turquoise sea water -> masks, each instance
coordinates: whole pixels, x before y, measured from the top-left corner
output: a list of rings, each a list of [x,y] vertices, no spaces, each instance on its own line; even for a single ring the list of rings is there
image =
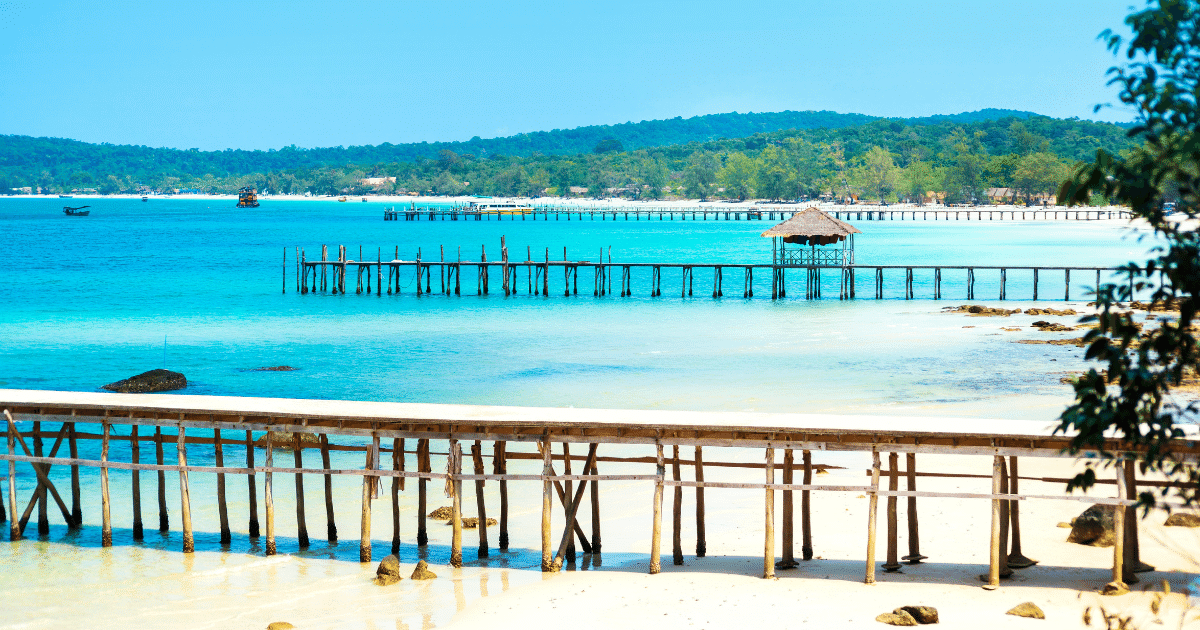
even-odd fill
[[[7,246],[7,298],[0,301],[0,387],[88,390],[150,368],[165,367],[186,373],[190,393],[436,402],[650,408],[857,411],[903,407],[952,411],[1014,395],[1061,395],[1063,388],[1046,370],[1061,366],[1076,350],[1010,343],[1014,333],[998,334],[999,324],[1029,327],[1025,320],[970,319],[938,313],[943,306],[965,302],[965,273],[946,271],[942,300],[903,300],[902,271],[888,272],[885,300],[873,300],[872,277],[859,276],[859,300],[839,302],[835,274],[827,274],[823,300],[805,301],[802,274],[791,275],[788,300],[769,300],[769,273],[756,275],[756,299],[741,299],[742,274],[725,272],[725,298],[711,299],[711,271],[696,270],[694,298],[679,298],[679,279],[665,270],[662,297],[649,298],[649,270],[634,270],[634,297],[591,297],[591,274],[581,274],[579,297],[562,297],[562,275],[551,272],[551,298],[526,295],[523,275],[516,282],[522,293],[505,299],[493,274],[491,295],[477,297],[474,275],[466,269],[462,297],[436,294],[416,298],[411,277],[400,295],[367,296],[349,295],[299,295],[295,290],[295,246],[318,258],[321,244],[348,246],[351,258],[392,258],[437,258],[438,247],[476,261],[483,246],[495,261],[503,234],[513,259],[524,259],[526,250],[560,259],[565,246],[570,260],[596,260],[602,248],[617,262],[770,262],[770,240],[759,237],[771,221],[381,221],[384,204],[323,201],[268,201],[258,210],[238,210],[227,200],[70,200],[71,205],[91,204],[91,217],[73,218],[61,214],[62,199],[0,200],[0,230]],[[1141,257],[1150,245],[1121,222],[861,222],[857,248],[861,264],[1114,265]],[[998,273],[979,271],[975,301],[996,303]],[[1008,297],[1030,297],[1029,271],[1009,272]],[[1043,272],[1040,292],[1062,300],[1062,272]],[[932,297],[932,273],[916,271],[916,296]],[[1094,275],[1072,278],[1072,300],[1083,300]],[[300,368],[294,372],[253,372],[252,368],[284,364]],[[287,293],[281,293],[281,269],[286,248]],[[1010,413],[1042,416],[1016,406]]]

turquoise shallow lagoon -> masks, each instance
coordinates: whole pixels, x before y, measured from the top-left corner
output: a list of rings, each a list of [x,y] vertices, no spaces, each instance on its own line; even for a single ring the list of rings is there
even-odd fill
[[[8,293],[0,305],[0,387],[87,390],[147,369],[166,366],[189,376],[189,393],[557,406],[917,413],[1052,418],[1069,392],[1054,373],[1079,368],[1076,348],[1015,344],[1013,339],[1046,333],[1001,332],[1000,325],[1028,328],[1030,318],[980,319],[939,313],[943,306],[965,302],[965,272],[945,272],[942,301],[932,301],[932,272],[916,271],[917,300],[903,301],[902,271],[889,272],[884,300],[838,301],[835,274],[827,274],[823,300],[804,301],[802,275],[791,275],[788,300],[711,298],[711,272],[696,270],[695,297],[678,298],[678,278],[664,272],[664,296],[649,298],[649,270],[635,271],[634,297],[591,297],[590,276],[579,278],[588,295],[561,297],[562,276],[551,274],[551,297],[496,295],[476,296],[474,275],[465,272],[462,297],[433,294],[417,298],[411,277],[399,296],[296,294],[294,248],[318,257],[321,244],[348,246],[351,258],[368,258],[436,259],[440,247],[450,257],[499,259],[499,238],[505,235],[512,259],[560,257],[565,246],[570,260],[596,260],[602,249],[617,262],[770,262],[770,240],[759,237],[771,221],[382,221],[383,203],[267,200],[259,209],[239,210],[225,199],[69,200],[72,205],[91,205],[91,217],[65,217],[62,199],[0,199],[0,233],[6,234]],[[861,221],[857,247],[861,264],[1114,265],[1143,256],[1152,243],[1122,222]],[[976,302],[998,303],[998,273],[977,273]],[[1008,296],[1031,298],[1029,271],[1009,272]],[[1062,299],[1062,272],[1043,272],[1040,293]],[[1095,276],[1072,277],[1072,300],[1084,301]],[[741,274],[725,273],[726,296],[741,295]],[[254,372],[253,368],[284,364],[297,367],[295,372]],[[769,275],[755,277],[757,296],[769,295]],[[859,277],[859,296],[873,294],[870,277]],[[285,247],[288,292],[280,292]],[[1010,309],[1030,305],[1009,299]]]

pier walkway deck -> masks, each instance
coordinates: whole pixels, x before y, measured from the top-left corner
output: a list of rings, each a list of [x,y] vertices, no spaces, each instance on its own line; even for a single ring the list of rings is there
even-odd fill
[[[526,211],[500,210],[474,210],[462,207],[431,207],[402,209],[388,208],[383,213],[384,221],[536,221],[583,220],[602,221],[681,220],[704,221],[783,220],[800,210],[799,206],[762,206],[649,207],[645,206],[536,206]],[[1028,221],[1129,219],[1132,214],[1125,208],[1070,208],[1054,206],[1019,207],[1015,206],[917,206],[841,205],[819,204],[821,210],[839,219],[877,221],[917,220],[968,221]]]
[[[102,545],[112,545],[108,471],[132,471],[134,540],[141,536],[140,471],[158,471],[160,515],[165,515],[164,472],[177,473],[182,507],[183,551],[194,551],[188,475],[217,474],[217,497],[201,497],[219,505],[223,543],[230,539],[224,484],[225,475],[246,475],[250,480],[250,537],[259,537],[255,475],[262,474],[267,555],[275,554],[273,474],[294,475],[299,498],[305,474],[362,476],[360,560],[371,561],[371,509],[381,479],[392,478],[393,552],[400,546],[398,498],[404,478],[416,478],[420,495],[416,545],[426,545],[426,487],[428,480],[444,480],[453,491],[451,565],[462,565],[461,483],[475,481],[480,557],[488,556],[489,542],[483,481],[499,482],[499,549],[509,547],[507,483],[536,483],[542,486],[541,567],[552,572],[571,562],[568,551],[577,536],[585,553],[600,553],[600,509],[597,485],[615,479],[653,484],[650,573],[660,572],[664,489],[673,488],[673,563],[683,563],[680,504],[683,488],[696,489],[697,556],[705,555],[704,496],[705,487],[765,491],[763,577],[772,577],[777,567],[795,567],[792,493],[800,492],[803,560],[812,558],[810,492],[859,492],[867,503],[865,583],[876,581],[876,526],[879,497],[887,499],[886,571],[899,569],[897,499],[908,498],[908,562],[921,561],[916,515],[918,497],[935,497],[991,501],[990,561],[985,588],[995,588],[1011,568],[1021,568],[1019,506],[1026,500],[1066,500],[1125,507],[1114,512],[1113,582],[1132,581],[1137,562],[1137,520],[1131,512],[1138,486],[1156,483],[1136,478],[1132,459],[1116,466],[1114,496],[1022,494],[1017,490],[1019,457],[1063,458],[1068,439],[1041,422],[783,413],[663,411],[548,408],[16,390],[0,390],[0,406],[8,422],[7,495],[12,540],[19,540],[35,504],[40,504],[39,529],[51,495],[69,527],[81,526],[79,484],[72,483],[70,509],[47,473],[52,465],[63,466],[98,468],[102,483]],[[917,471],[919,454],[956,454],[979,457],[991,462],[991,492],[930,492],[916,489],[918,476],[981,477],[956,471]],[[835,485],[813,482],[814,452],[853,451],[871,454],[872,463],[866,484]],[[730,464],[703,460],[704,447],[763,449],[763,464],[739,465],[763,470],[762,483],[720,481],[704,474]],[[22,517],[18,517],[16,463],[33,464],[38,487],[20,489],[31,497]],[[296,466],[275,466],[272,440],[276,432],[293,432]],[[327,453],[333,449],[364,452],[366,465],[359,469],[331,469]],[[642,445],[651,449],[646,458],[607,458],[597,454],[601,445]],[[600,474],[598,465],[609,460],[653,466],[644,474]],[[1200,453],[1199,434],[1193,430],[1177,442],[1176,456],[1194,462]],[[246,445],[246,466],[225,466],[223,444]],[[509,474],[508,459],[540,459],[540,474]],[[446,441],[446,473],[432,472],[430,441]],[[74,456],[78,439],[101,440],[100,460]],[[188,465],[188,448],[213,448],[215,466]],[[693,447],[694,481],[680,480],[680,447]],[[130,440],[132,461],[114,461],[107,456],[113,440]],[[782,554],[777,554],[774,492],[783,492]],[[591,489],[591,536],[583,530],[578,518],[588,485]],[[561,533],[550,530],[556,489],[566,522]],[[296,504],[300,546],[309,545],[302,497]],[[156,463],[140,463],[138,446],[145,440],[156,446]],[[304,448],[321,449],[323,468],[304,467]],[[335,508],[326,482],[326,511],[330,535],[335,536]],[[264,464],[255,464],[255,432],[265,432]],[[463,441],[472,441],[473,474],[463,470]],[[163,464],[163,445],[174,444],[179,464]],[[483,442],[492,442],[492,473],[485,473]],[[537,453],[508,452],[508,445],[536,444]],[[587,445],[587,458],[569,456],[570,444]],[[584,459],[582,474],[570,474],[570,462]],[[130,425],[131,435],[112,435],[115,425]],[[99,433],[76,432],[78,424],[98,426]],[[48,455],[41,450],[43,437],[56,440]],[[71,457],[55,457],[66,438]],[[381,463],[384,452],[391,452],[391,469]],[[405,439],[417,439],[415,452],[405,448]],[[555,473],[554,461],[564,462],[564,474]],[[1122,446],[1113,442],[1105,448],[1119,454]],[[138,427],[152,427],[153,435],[138,433]],[[906,470],[899,469],[900,453],[906,456]],[[796,466],[793,451],[801,451],[802,463]],[[784,451],[782,466],[775,463],[778,450]],[[802,472],[802,483],[794,483],[793,472]],[[553,452],[554,442],[562,444],[561,455]],[[246,438],[227,439],[230,430]]]

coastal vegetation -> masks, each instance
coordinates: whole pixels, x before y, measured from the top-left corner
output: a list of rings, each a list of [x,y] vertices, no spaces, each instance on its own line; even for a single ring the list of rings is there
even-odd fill
[[[910,119],[886,119],[829,112],[786,112],[775,114],[729,114],[563,130],[468,142],[304,149],[293,146],[267,151],[203,151],[95,144],[61,139],[0,135],[0,191],[10,194],[25,187],[45,193],[94,192],[102,194],[149,192],[231,193],[250,185],[267,194],[355,195],[374,194],[618,197],[646,200],[675,198],[800,200],[823,196],[922,202],[933,198],[950,203],[988,202],[988,189],[1002,188],[1010,201],[1050,196],[1072,168],[1100,150],[1119,156],[1135,147],[1122,126],[1075,119],[1055,119],[1023,112],[986,110],[960,115]]]

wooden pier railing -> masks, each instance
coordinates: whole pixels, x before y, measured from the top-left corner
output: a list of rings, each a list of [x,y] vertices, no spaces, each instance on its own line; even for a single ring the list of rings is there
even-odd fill
[[[383,211],[384,221],[560,221],[583,220],[600,221],[683,220],[702,221],[785,220],[800,209],[796,206],[787,207],[771,206],[754,207],[734,206],[725,208],[711,207],[679,207],[537,206],[525,211],[503,210],[474,210],[464,207],[435,207],[400,209],[388,208]],[[821,205],[821,209],[839,219],[865,221],[924,220],[965,221],[1021,221],[1130,219],[1129,210],[1117,208],[1070,208],[1053,206],[1009,207],[985,206],[946,207],[938,206],[855,206]]]
[[[1058,299],[1041,289],[1050,274],[1062,273],[1063,301],[1071,300],[1072,275],[1099,286],[1121,270],[1115,267],[1003,265],[833,265],[702,263],[615,262],[602,250],[597,261],[569,261],[564,247],[563,260],[550,260],[549,247],[543,259],[511,260],[502,238],[501,259],[488,261],[485,249],[477,260],[445,260],[444,249],[435,260],[401,260],[397,246],[393,260],[383,260],[381,250],[377,250],[377,261],[361,260],[350,260],[346,246],[339,247],[333,260],[326,246],[322,246],[319,260],[309,260],[304,249],[295,248],[295,290],[302,294],[321,293],[343,294],[352,289],[355,294],[400,294],[405,291],[418,295],[434,293],[433,271],[438,271],[437,294],[460,295],[474,287],[476,295],[487,295],[497,290],[491,281],[494,273],[499,282],[498,292],[505,294],[579,296],[580,276],[593,279],[592,296],[634,296],[635,270],[639,271],[642,291],[655,298],[664,295],[664,270],[678,272],[680,298],[709,294],[714,298],[725,297],[725,273],[732,274],[729,296],[737,296],[736,279],[742,279],[741,298],[754,298],[756,287],[764,297],[761,283],[756,286],[755,271],[761,279],[770,278],[770,297],[777,300],[789,296],[789,277],[804,276],[804,299],[821,299],[824,273],[838,277],[838,299],[857,299],[860,276],[870,277],[872,291],[866,296],[884,300],[886,281],[902,282],[903,299],[944,299],[943,284],[958,279],[964,295],[959,299],[1037,300]],[[976,294],[978,272],[990,273],[998,282],[995,297]],[[1011,272],[1028,273],[1028,295],[1010,296]],[[696,291],[695,271],[711,272],[711,284]],[[283,290],[287,291],[287,248],[284,249]],[[475,282],[463,278],[464,267]],[[918,285],[928,292],[918,296]]]
[[[617,480],[654,484],[649,572],[660,573],[663,490],[673,488],[673,564],[682,564],[681,503],[683,487],[696,489],[696,556],[706,554],[704,489],[719,488],[765,491],[763,577],[795,566],[793,493],[801,492],[802,559],[813,558],[811,493],[858,492],[867,502],[865,583],[875,582],[878,498],[887,499],[886,572],[899,569],[897,499],[908,498],[908,563],[920,563],[916,499],[951,498],[991,501],[990,561],[985,588],[995,588],[1007,571],[1028,566],[1020,552],[1019,506],[1025,500],[1067,500],[1116,506],[1112,582],[1131,582],[1137,563],[1137,520],[1132,514],[1138,487],[1154,483],[1136,478],[1132,459],[1115,467],[1116,496],[1021,494],[1017,487],[1020,457],[1064,458],[1068,438],[1037,422],[770,413],[568,409],[13,390],[0,390],[0,405],[7,423],[7,500],[11,540],[19,541],[36,505],[40,532],[49,531],[48,504],[51,497],[69,528],[81,527],[80,468],[98,469],[101,480],[102,545],[113,545],[109,470],[131,471],[133,542],[142,538],[139,474],[143,471],[157,472],[160,530],[167,531],[165,473],[178,474],[184,553],[195,551],[190,508],[194,499],[218,504],[222,542],[231,539],[224,481],[226,475],[262,476],[265,530],[259,530],[256,485],[250,483],[250,537],[265,536],[265,554],[276,554],[274,474],[295,475],[298,539],[302,548],[308,544],[302,476],[323,475],[328,537],[336,541],[336,509],[328,480],[334,475],[362,476],[360,561],[372,559],[371,514],[381,480],[392,478],[393,553],[401,546],[398,496],[408,479],[416,479],[419,496],[415,545],[427,546],[425,497],[429,480],[445,481],[452,495],[452,539],[448,563],[462,566],[462,481],[495,481],[500,487],[499,549],[509,547],[507,484],[527,482],[542,486],[541,570],[556,571],[574,560],[571,550],[576,537],[583,552],[599,559],[601,515],[596,491],[591,492],[591,537],[578,523],[586,487]],[[868,484],[814,483],[813,452],[851,451],[871,454]],[[917,455],[949,453],[987,458],[992,474],[917,470]],[[992,478],[991,492],[936,492],[916,489],[918,476]],[[704,461],[704,447],[763,449],[763,464]],[[704,475],[730,466],[761,468],[763,482],[723,481]],[[273,460],[275,432],[292,432],[295,466],[277,466]],[[479,557],[487,557],[490,548],[484,487],[477,482]],[[36,479],[24,511],[18,516],[17,463],[31,465]],[[1177,440],[1174,456],[1193,462],[1200,456],[1199,432],[1193,429]],[[196,497],[189,491],[189,475],[217,474],[216,497]],[[650,457],[600,457],[601,444],[653,447]],[[52,465],[73,468],[70,509],[49,474]],[[332,469],[329,454],[333,450],[363,453],[362,468]],[[644,474],[601,474],[601,462],[654,466]],[[774,492],[783,491],[782,560],[776,552]],[[243,444],[247,458],[245,467],[224,465],[223,446]],[[131,461],[113,461],[108,446],[119,439],[131,442]],[[77,456],[78,440],[100,440],[99,460]],[[556,494],[566,519],[556,547],[551,524]],[[189,449],[212,449],[214,466],[189,465]],[[542,463],[536,474],[509,472],[509,460]],[[322,468],[304,466],[306,448],[321,450]],[[156,463],[141,463],[139,444],[153,442]],[[463,471],[463,442],[471,442],[472,472]],[[445,455],[447,472],[432,472],[431,455]],[[178,464],[164,464],[164,445],[173,444]],[[695,467],[694,482],[680,479],[682,465]],[[571,445],[587,445],[587,457],[569,454]],[[1103,447],[1120,458],[1123,445],[1111,442]],[[114,426],[129,426],[129,435],[114,435]],[[432,452],[433,441],[445,442],[445,452]],[[683,447],[695,449],[690,461],[680,455]],[[570,464],[582,459],[580,474],[572,474]],[[57,456],[65,440],[71,456]],[[492,473],[487,473],[482,460],[492,459]],[[77,430],[80,425],[97,427],[93,433]],[[266,461],[255,463],[259,445]],[[783,450],[782,466],[775,464],[778,450]],[[794,483],[794,472],[802,472],[802,483]],[[48,454],[43,439],[55,440]]]

